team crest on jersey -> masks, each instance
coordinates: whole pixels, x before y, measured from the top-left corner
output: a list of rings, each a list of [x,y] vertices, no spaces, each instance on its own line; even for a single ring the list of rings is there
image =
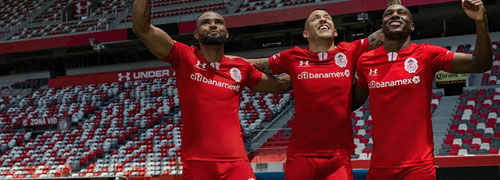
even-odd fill
[[[348,63],[346,55],[343,53],[337,53],[335,56],[335,63],[340,67],[346,67],[347,63]]]
[[[242,78],[241,71],[237,68],[232,68],[230,71],[231,76],[236,82],[240,82]]]
[[[404,63],[405,67],[404,67],[407,72],[411,73],[415,73],[418,68],[418,63],[416,59],[412,57],[411,57],[407,59],[406,59]]]

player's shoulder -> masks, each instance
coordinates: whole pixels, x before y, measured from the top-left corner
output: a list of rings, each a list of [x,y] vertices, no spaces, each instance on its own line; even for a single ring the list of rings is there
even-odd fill
[[[425,53],[430,53],[435,52],[433,53],[442,52],[449,51],[449,50],[443,47],[427,43],[424,43],[420,44],[411,44],[414,45],[414,51],[419,51]]]
[[[198,48],[197,47],[188,45],[181,42],[175,41],[174,42],[174,47],[177,48],[183,49],[189,51],[194,52],[198,51]]]
[[[298,54],[302,54],[308,51],[306,48],[302,48],[298,46],[294,46],[293,48],[287,49],[280,52],[281,55],[289,55]]]
[[[299,47],[300,46],[294,46],[293,48],[287,49],[279,52],[271,56],[273,59],[277,59],[278,58],[282,60],[284,60],[289,59],[289,58],[294,56],[299,55],[307,54],[307,49]]]
[[[358,61],[364,59],[362,60],[367,59],[371,57],[375,57],[377,55],[384,53],[384,51],[383,46],[379,47],[378,48],[367,51],[361,54]]]
[[[431,44],[427,43],[422,43],[424,44],[420,44],[420,47],[426,49],[445,49],[444,47]]]
[[[355,47],[359,45],[362,45],[369,42],[365,39],[367,38],[365,38],[361,39],[355,40],[351,42],[347,42],[343,41],[338,44],[337,47],[344,48],[351,48]]]
[[[247,67],[251,67],[252,65],[242,58],[238,57],[230,58],[226,56],[224,56],[226,62],[231,65],[234,66]]]
[[[358,66],[360,64],[370,64],[376,61],[381,57],[384,57],[385,51],[382,45],[382,47],[377,48],[372,50],[367,51],[361,54],[358,59],[357,62]],[[380,49],[381,48],[383,49]]]

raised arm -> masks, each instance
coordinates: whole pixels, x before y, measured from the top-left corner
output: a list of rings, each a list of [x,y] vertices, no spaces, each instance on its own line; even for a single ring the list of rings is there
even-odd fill
[[[476,40],[474,52],[472,55],[463,53],[455,53],[453,57],[451,71],[454,73],[478,73],[486,71],[490,69],[492,65],[493,53],[491,41],[488,30],[488,22],[485,8],[481,0],[462,0],[462,6],[465,12],[470,19],[474,20],[476,28]]]
[[[368,37],[370,49],[375,49],[382,45],[383,45],[384,38],[384,34],[383,34],[381,29],[380,29],[375,32],[369,35]]]
[[[353,91],[352,102],[351,107],[351,111],[353,111],[357,109],[363,105],[368,97],[369,90],[367,88],[359,86],[360,85],[356,84]]]
[[[257,69],[262,72],[269,74],[273,74],[270,66],[268,58],[260,58],[258,59],[245,59],[245,60]]]
[[[170,36],[165,32],[159,28],[156,27],[151,24],[151,7],[150,0],[135,0],[133,10],[133,30],[135,34],[139,37],[150,51],[158,58],[162,60],[166,58],[173,46],[174,42]]]
[[[278,94],[285,93],[291,90],[292,88],[292,84],[289,75],[280,76],[275,78],[274,76],[265,73],[264,72],[261,80],[257,86],[252,89],[252,91],[260,92],[265,93],[271,93]]]
[[[242,57],[231,55],[224,55],[227,57],[232,59],[235,58],[240,58],[244,60],[253,66],[260,71],[269,74],[273,74],[271,68],[269,64],[268,58],[249,59],[247,59]]]
[[[387,0],[387,7],[388,7],[394,4],[401,4],[401,0]]]

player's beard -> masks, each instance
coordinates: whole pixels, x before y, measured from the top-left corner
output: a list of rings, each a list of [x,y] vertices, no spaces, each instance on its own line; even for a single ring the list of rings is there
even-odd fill
[[[214,37],[203,35],[200,37],[200,43],[204,44],[205,45],[223,45],[225,42],[226,41],[225,34],[221,34],[220,36],[216,37]]]

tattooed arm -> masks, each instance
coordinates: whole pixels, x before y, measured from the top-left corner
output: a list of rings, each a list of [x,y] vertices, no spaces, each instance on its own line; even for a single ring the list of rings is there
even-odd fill
[[[384,33],[383,35],[382,30],[377,30],[377,31],[373,33],[368,37],[370,49],[374,49],[382,45],[384,40]]]
[[[244,60],[253,66],[260,71],[269,74],[273,74],[269,63],[268,58],[250,59],[243,58],[238,56],[230,55],[224,55],[227,57],[231,59],[238,58],[240,58]]]
[[[246,61],[252,65],[257,69],[262,72],[269,74],[273,74],[269,62],[268,58],[262,58],[258,59],[245,59]]]

